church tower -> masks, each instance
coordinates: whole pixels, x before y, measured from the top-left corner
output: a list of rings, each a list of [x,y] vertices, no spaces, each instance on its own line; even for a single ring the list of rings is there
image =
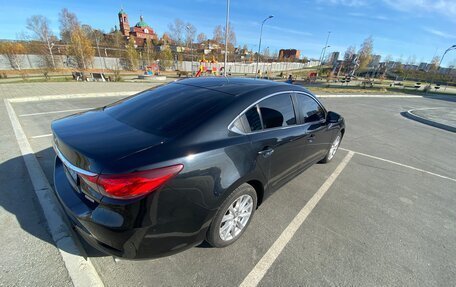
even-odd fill
[[[130,28],[128,20],[128,16],[124,11],[122,8],[118,14],[119,18],[119,25],[121,33],[125,36],[129,36],[130,32]]]

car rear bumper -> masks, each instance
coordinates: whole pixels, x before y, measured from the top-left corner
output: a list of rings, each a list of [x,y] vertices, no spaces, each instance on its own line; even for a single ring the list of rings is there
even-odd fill
[[[54,173],[54,180],[55,192],[74,229],[91,245],[97,249],[107,254],[128,259],[138,259],[162,257],[176,253],[201,243],[205,238],[206,231],[215,212],[200,207],[179,196],[179,191],[172,195],[173,190],[159,190],[142,199],[124,204],[103,203],[103,199],[100,203],[90,201],[81,193],[76,192],[66,177],[63,165],[60,159],[56,157]],[[175,201],[175,206],[171,207],[157,208],[161,203],[166,204]],[[172,201],[172,196],[177,198]]]

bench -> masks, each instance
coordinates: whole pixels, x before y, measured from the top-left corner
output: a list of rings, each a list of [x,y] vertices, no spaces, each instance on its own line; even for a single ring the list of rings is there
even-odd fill
[[[84,81],[84,74],[81,72],[72,72],[72,76],[74,80],[79,81]]]
[[[95,81],[100,81],[105,82],[106,80],[106,76],[102,73],[92,73],[92,80]]]

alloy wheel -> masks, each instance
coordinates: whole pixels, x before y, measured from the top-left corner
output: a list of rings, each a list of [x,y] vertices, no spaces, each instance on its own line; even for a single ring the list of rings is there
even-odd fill
[[[219,228],[219,232],[220,238],[224,241],[229,241],[233,239],[240,234],[245,227],[249,221],[252,214],[253,208],[253,199],[250,195],[244,194],[236,199],[230,204],[223,217]]]
[[[330,149],[328,158],[329,160],[333,158],[337,151],[340,144],[340,139],[341,139],[340,135],[338,135],[332,144]]]

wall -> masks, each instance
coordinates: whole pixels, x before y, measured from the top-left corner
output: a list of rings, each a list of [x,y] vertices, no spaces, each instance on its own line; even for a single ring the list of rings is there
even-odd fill
[[[318,66],[319,62],[317,61],[312,61],[308,63],[289,63],[285,62],[265,63],[259,63],[258,70],[261,70],[263,74],[268,71],[276,72],[300,69],[307,67]],[[99,69],[115,69],[121,62],[117,58],[107,57],[95,57],[90,68]],[[21,69],[40,69],[42,66],[42,58],[38,55],[20,55]],[[256,67],[256,63],[245,64],[243,63],[227,63],[227,72],[244,74],[245,73],[255,73]],[[57,68],[75,68],[75,64],[71,57],[56,55],[54,58]],[[192,71],[192,61],[182,61],[180,62],[172,62],[172,66],[168,67],[169,69],[185,71]],[[5,55],[0,55],[0,70],[13,70],[9,61]],[[199,62],[195,61],[193,63],[193,71],[197,71],[199,67]],[[219,72],[223,64],[223,63],[212,64],[216,66]],[[209,69],[213,66],[210,63],[206,64]]]

